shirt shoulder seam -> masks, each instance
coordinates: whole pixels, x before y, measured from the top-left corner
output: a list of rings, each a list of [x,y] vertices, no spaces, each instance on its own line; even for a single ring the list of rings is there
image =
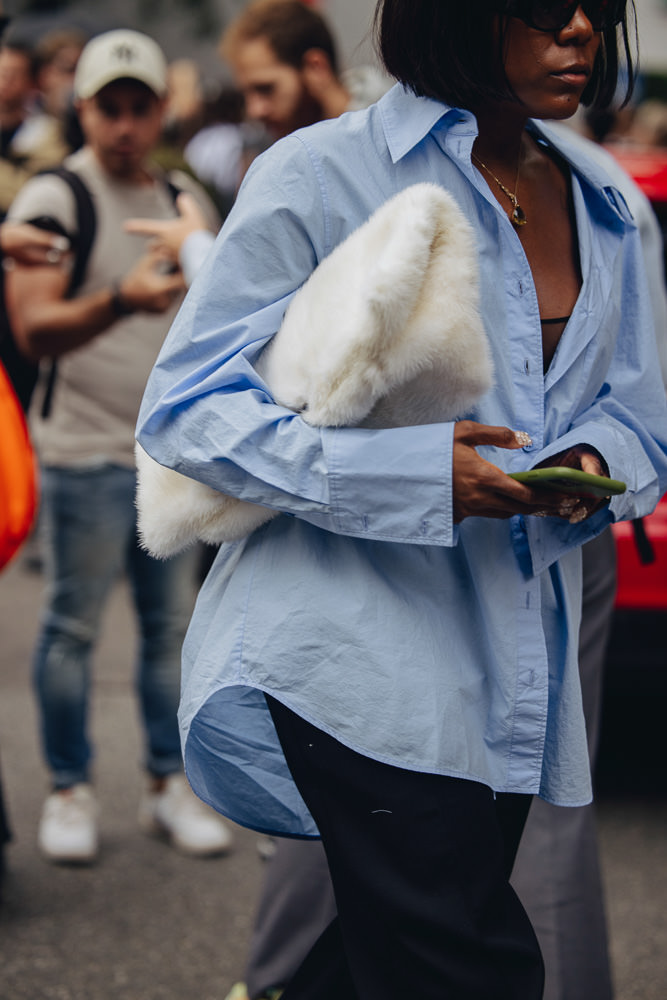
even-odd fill
[[[311,164],[317,183],[322,204],[324,240],[323,256],[327,256],[332,251],[331,216],[330,201],[327,190],[323,165],[315,150],[305,139],[302,135],[294,136],[302,145]]]

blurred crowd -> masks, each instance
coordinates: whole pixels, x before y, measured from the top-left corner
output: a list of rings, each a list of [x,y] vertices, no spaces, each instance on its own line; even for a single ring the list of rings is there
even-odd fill
[[[39,171],[59,163],[83,144],[83,138],[74,108],[72,88],[78,58],[87,40],[81,29],[64,25],[37,37],[6,30],[0,49],[0,211],[5,215],[13,199],[26,179]],[[243,99],[238,91],[222,81],[216,93],[206,94],[195,60],[176,58],[169,65],[169,96],[162,140],[154,155],[158,162],[170,166],[178,165],[199,176],[220,208],[227,211],[240,181],[243,148],[251,140],[262,144],[255,128],[248,130],[244,122]]]
[[[69,25],[64,14],[62,26],[40,34],[7,28],[0,46],[0,213],[3,218],[16,194],[27,178],[44,169],[56,165],[82,145],[83,138],[74,106],[72,89],[77,60],[89,36],[80,27]],[[220,44],[220,71],[218,85],[205,78],[195,59],[175,56],[168,64],[169,91],[161,141],[152,156],[165,169],[183,168],[200,181],[224,217],[229,210],[249,162],[276,138],[269,113],[265,113],[235,82],[241,68],[235,64],[233,39]],[[340,73],[345,92],[342,109],[347,106],[350,92],[353,97],[351,106],[361,106],[380,96],[387,86],[387,78],[369,66]],[[313,106],[304,120],[305,125],[321,115]],[[288,122],[282,131],[292,131]]]

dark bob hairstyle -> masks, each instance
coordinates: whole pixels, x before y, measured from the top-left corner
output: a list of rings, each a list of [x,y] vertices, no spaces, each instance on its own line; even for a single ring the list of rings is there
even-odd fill
[[[377,0],[374,23],[376,46],[387,71],[416,94],[435,98],[454,106],[470,109],[480,103],[515,97],[506,78],[503,67],[505,37],[502,0]],[[582,104],[599,109],[607,108],[617,95],[621,50],[624,57],[626,91],[624,97],[626,103],[633,90],[635,75],[630,46],[626,7],[624,19],[617,27],[605,29],[592,76],[582,96]],[[634,0],[628,0],[628,8],[634,13]]]

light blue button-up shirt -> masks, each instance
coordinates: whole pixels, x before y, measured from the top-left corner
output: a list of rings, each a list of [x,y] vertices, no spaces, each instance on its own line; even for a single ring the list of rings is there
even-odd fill
[[[497,791],[537,793],[551,802],[576,805],[590,799],[590,779],[577,667],[577,641],[581,596],[579,547],[612,520],[649,513],[667,487],[667,417],[637,233],[622,197],[599,167],[536,124],[531,127],[573,164],[572,179],[583,287],[547,374],[543,375],[541,328],[534,282],[517,233],[469,158],[477,127],[472,115],[394,87],[376,106],[297,133],[278,143],[256,162],[208,259],[195,280],[148,383],[139,421],[138,440],[157,461],[235,496],[285,512],[243,542],[222,547],[198,600],[185,645],[181,721],[185,762],[191,783],[204,799],[235,820],[260,830],[311,836],[317,831],[287,772],[262,692],[268,692],[354,750],[390,764],[481,781]],[[479,251],[483,316],[495,361],[496,384],[469,416],[484,423],[526,430],[534,444],[525,450],[479,449],[506,471],[528,468],[573,444],[588,443],[605,456],[612,477],[627,481],[628,491],[577,527],[557,518],[467,519],[457,526],[452,522],[452,423],[381,430],[316,428],[274,403],[252,363],[279,326],[289,299],[321,260],[387,199],[411,183],[438,182],[453,194],[474,227]]]

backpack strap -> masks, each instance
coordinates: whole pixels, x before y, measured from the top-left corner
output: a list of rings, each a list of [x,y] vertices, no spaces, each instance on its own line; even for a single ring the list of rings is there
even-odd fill
[[[182,192],[182,189],[175,184],[167,177],[165,180],[165,184],[167,188],[174,203],[175,204],[178,197]]]
[[[83,282],[95,236],[96,228],[96,212],[93,200],[88,188],[79,175],[63,166],[58,166],[42,173],[56,175],[69,186],[75,199],[76,212],[77,234],[74,249],[75,253],[73,270],[67,292],[67,297],[71,298]]]
[[[57,176],[69,186],[75,199],[77,232],[74,248],[74,264],[66,294],[66,298],[71,298],[83,282],[94,240],[96,229],[96,211],[90,191],[78,174],[62,166],[41,172]],[[57,358],[51,361],[41,408],[41,416],[44,420],[49,416],[51,408],[57,372]]]

